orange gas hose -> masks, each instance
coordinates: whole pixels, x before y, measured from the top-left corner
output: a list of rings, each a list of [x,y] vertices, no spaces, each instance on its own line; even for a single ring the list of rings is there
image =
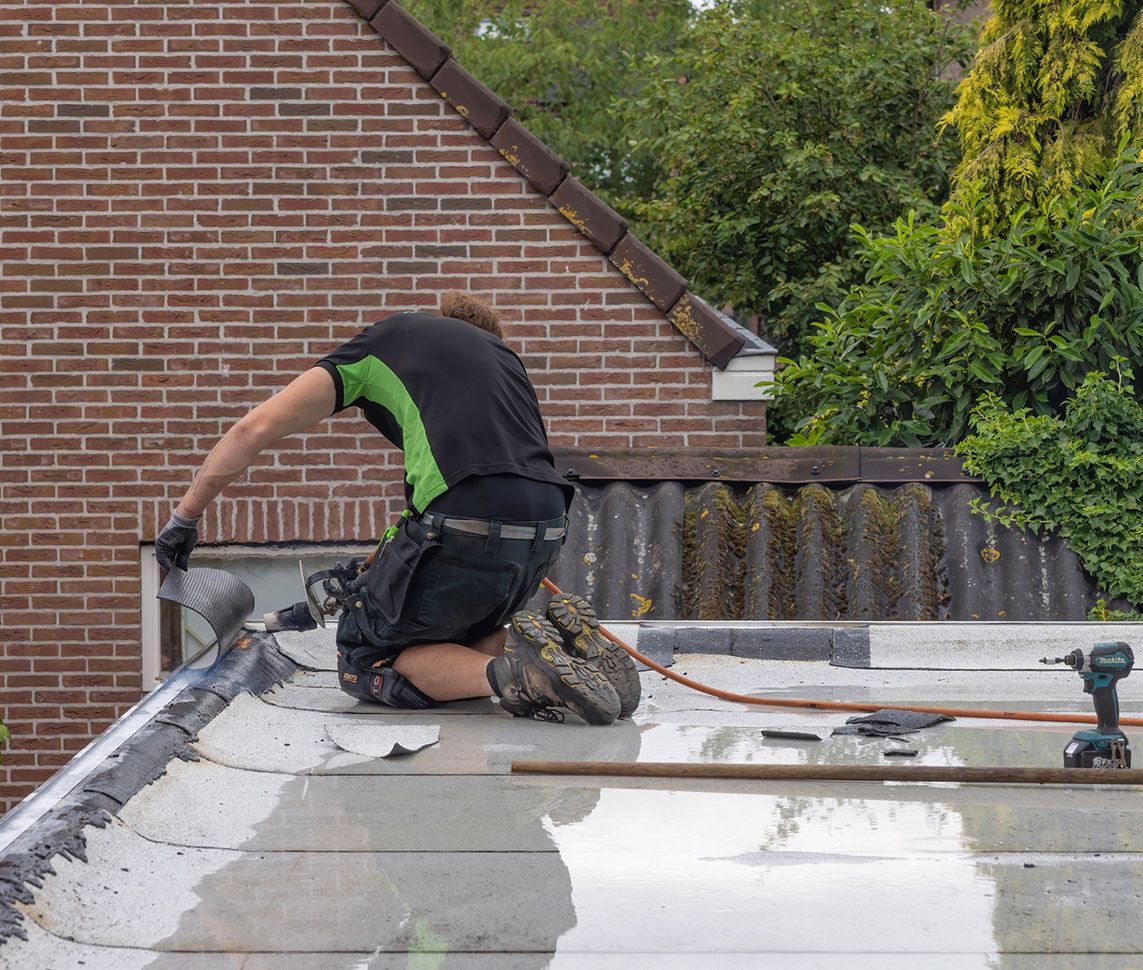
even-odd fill
[[[718,689],[673,672],[640,653],[601,625],[601,632],[609,641],[623,649],[635,659],[664,676],[691,689],[728,701],[760,706],[865,712],[874,712],[892,706],[888,704],[864,704],[849,702],[786,698],[762,698]],[[908,710],[964,718],[1005,719],[1063,723],[1097,724],[1095,715],[932,707],[910,705]],[[555,596],[562,595],[562,591],[546,577],[542,582],[543,587]],[[1143,717],[1121,718],[1120,725],[1143,726]]]

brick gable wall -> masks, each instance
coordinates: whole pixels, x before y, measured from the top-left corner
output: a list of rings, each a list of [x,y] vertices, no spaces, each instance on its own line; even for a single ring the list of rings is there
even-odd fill
[[[465,285],[494,301],[536,384],[554,444],[606,448],[645,446],[749,447],[764,444],[764,405],[710,402],[710,368],[686,338],[343,2],[271,3],[201,2],[155,4],[0,4],[0,609],[3,619],[0,713],[15,735],[0,773],[0,803],[7,807],[49,776],[140,696],[140,543],[151,540],[200,461],[230,423],[365,324],[393,311],[434,307],[442,289]],[[375,536],[400,508],[400,456],[361,421],[344,415],[268,455],[207,512],[203,542],[348,540]]]

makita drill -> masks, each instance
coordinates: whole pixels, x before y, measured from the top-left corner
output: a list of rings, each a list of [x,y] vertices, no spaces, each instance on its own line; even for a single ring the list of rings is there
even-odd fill
[[[1063,657],[1052,659],[1044,658],[1039,662],[1047,664],[1063,663],[1079,673],[1084,682],[1084,692],[1092,694],[1098,722],[1094,730],[1079,730],[1064,750],[1064,767],[1095,768],[1130,768],[1131,758],[1127,738],[1119,728],[1119,706],[1115,683],[1129,675],[1133,666],[1133,651],[1125,642],[1106,642],[1096,644],[1087,655],[1077,649]]]

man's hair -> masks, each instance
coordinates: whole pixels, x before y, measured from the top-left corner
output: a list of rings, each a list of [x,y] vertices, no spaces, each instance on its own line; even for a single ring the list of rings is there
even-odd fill
[[[504,333],[499,316],[488,304],[465,293],[456,290],[444,293],[441,298],[440,311],[443,316],[462,320],[503,339]]]

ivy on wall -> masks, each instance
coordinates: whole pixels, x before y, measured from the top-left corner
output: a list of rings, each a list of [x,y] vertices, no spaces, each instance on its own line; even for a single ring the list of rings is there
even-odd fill
[[[1123,598],[1137,606],[1143,604],[1143,408],[1130,390],[1131,372],[1120,359],[1112,376],[1097,372],[1090,373],[1059,416],[1035,415],[1026,408],[1011,409],[998,395],[987,395],[972,414],[973,433],[955,448],[969,471],[988,480],[994,494],[1006,504],[997,510],[978,503],[976,509],[988,519],[1042,533],[1057,527],[1108,598]],[[1114,618],[1104,605],[1103,618]]]

